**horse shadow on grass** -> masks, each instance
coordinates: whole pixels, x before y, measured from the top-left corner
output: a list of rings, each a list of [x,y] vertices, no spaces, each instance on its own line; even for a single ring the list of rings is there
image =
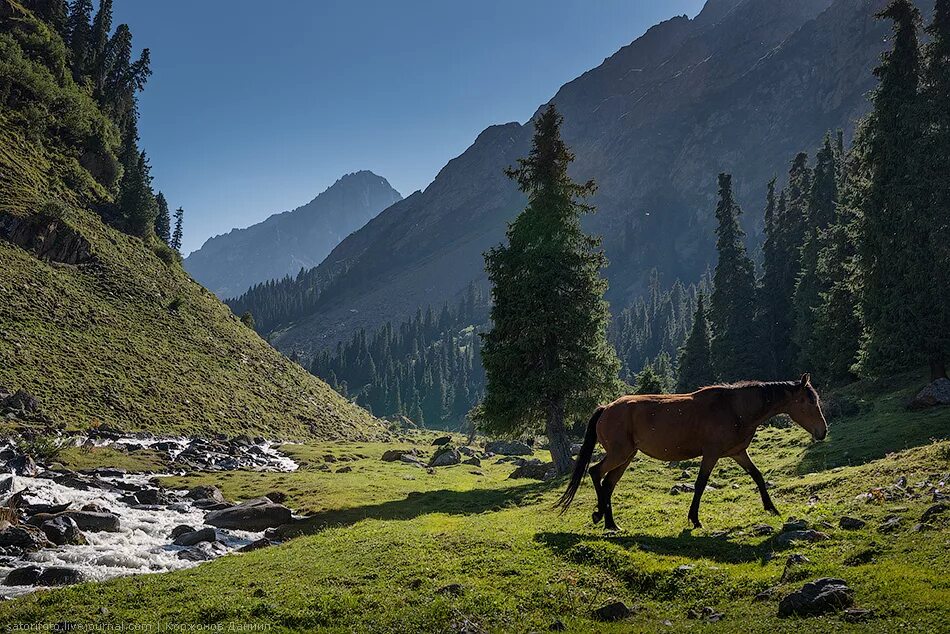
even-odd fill
[[[583,563],[584,554],[588,550],[577,547],[581,544],[611,544],[627,550],[640,550],[656,555],[687,558],[692,560],[707,559],[722,563],[734,564],[756,562],[766,565],[776,547],[769,538],[758,543],[747,543],[732,541],[726,537],[699,535],[693,535],[691,530],[685,529],[677,535],[654,535],[642,533],[626,533],[595,535],[582,533],[560,532],[543,532],[536,535],[535,540],[545,546],[557,555]]]
[[[283,538],[316,533],[326,528],[350,526],[365,519],[390,520],[410,520],[427,514],[440,513],[451,515],[471,515],[521,506],[535,502],[559,483],[539,482],[500,489],[474,489],[463,491],[441,489],[427,492],[412,492],[402,499],[344,509],[334,509],[318,512],[277,529],[278,535]]]

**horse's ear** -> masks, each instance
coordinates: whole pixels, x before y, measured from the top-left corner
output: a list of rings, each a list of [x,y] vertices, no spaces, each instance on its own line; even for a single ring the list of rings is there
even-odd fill
[[[810,373],[806,373],[802,375],[800,382],[801,386],[804,387],[810,383]]]

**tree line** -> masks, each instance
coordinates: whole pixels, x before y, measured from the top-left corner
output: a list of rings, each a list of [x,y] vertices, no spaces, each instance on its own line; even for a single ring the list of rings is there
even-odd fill
[[[131,28],[125,23],[113,28],[113,0],[101,0],[95,12],[92,0],[24,0],[24,6],[47,27],[43,55],[36,55],[37,39],[18,41],[19,53],[34,63],[42,63],[68,95],[66,103],[41,103],[51,94],[41,90],[43,79],[33,72],[10,73],[17,90],[6,90],[8,105],[32,116],[31,107],[40,104],[63,120],[49,134],[79,147],[79,161],[109,193],[108,198],[90,202],[107,223],[127,233],[144,238],[156,237],[178,252],[181,246],[184,209],[180,208],[174,213],[174,225],[165,196],[153,190],[151,169],[147,155],[139,146],[138,121],[138,94],[143,91],[152,72],[150,50],[145,48],[135,58]],[[85,105],[90,98],[98,112]]]

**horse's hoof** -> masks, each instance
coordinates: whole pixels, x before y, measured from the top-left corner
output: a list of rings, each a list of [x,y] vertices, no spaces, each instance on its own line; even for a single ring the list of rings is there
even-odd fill
[[[767,512],[775,516],[779,516],[780,514],[779,510],[773,506],[774,507],[766,508]]]
[[[592,520],[594,524],[598,524],[602,519],[604,514],[599,511],[594,511],[592,514]]]
[[[605,533],[618,533],[622,531],[620,527],[615,524],[611,526],[605,526]]]
[[[690,518],[690,520],[692,523],[694,528],[697,529],[702,528],[702,524],[698,519],[694,519]]]

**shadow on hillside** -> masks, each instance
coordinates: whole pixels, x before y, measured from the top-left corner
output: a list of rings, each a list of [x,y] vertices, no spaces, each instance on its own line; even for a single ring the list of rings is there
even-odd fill
[[[846,411],[829,413],[829,433],[826,441],[809,444],[795,470],[800,474],[823,471],[837,467],[861,465],[882,458],[891,453],[929,444],[934,440],[950,437],[950,410],[943,408],[908,410],[905,406],[926,381],[917,372],[892,379],[866,380],[852,386],[846,394],[829,396],[829,400]]]
[[[594,552],[578,545],[609,544],[622,547],[626,550],[642,550],[652,554],[681,557],[692,559],[708,559],[723,563],[737,564],[759,561],[764,566],[774,548],[771,540],[765,540],[758,544],[737,543],[722,537],[702,536],[693,535],[690,530],[683,530],[678,536],[660,536],[654,535],[621,533],[614,535],[595,535],[564,532],[546,532],[536,534],[535,540],[553,551],[557,555],[579,563],[595,564],[599,563]]]
[[[403,499],[345,509],[321,511],[295,523],[282,526],[278,530],[282,538],[316,533],[323,529],[331,527],[349,526],[365,519],[396,520],[407,520],[431,513],[442,513],[452,515],[471,515],[489,511],[497,511],[535,501],[538,497],[561,483],[540,482],[501,489],[476,489],[464,491],[440,490],[425,492],[412,492]]]

